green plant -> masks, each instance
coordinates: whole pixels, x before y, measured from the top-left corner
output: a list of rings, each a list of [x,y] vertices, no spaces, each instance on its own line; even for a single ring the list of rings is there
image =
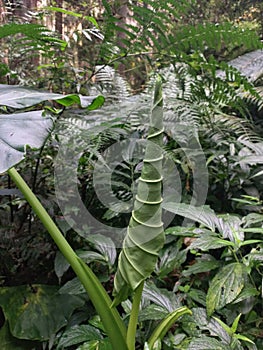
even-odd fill
[[[152,272],[158,257],[158,253],[163,243],[163,231],[161,219],[161,171],[162,151],[160,143],[162,139],[162,104],[161,82],[160,78],[156,84],[152,112],[151,127],[141,180],[136,199],[134,212],[128,230],[128,234],[124,242],[123,254],[120,258],[115,283],[115,299],[113,303],[105,290],[93,272],[73,250],[37,198],[12,165],[24,158],[25,146],[15,140],[7,143],[11,146],[11,154],[17,154],[17,149],[21,149],[18,158],[12,159],[7,155],[3,160],[1,166],[1,172],[8,169],[8,173],[42,222],[47,230],[83,285],[102,320],[106,332],[114,349],[135,349],[135,340],[139,308],[144,281]],[[184,314],[190,312],[187,308],[181,307],[165,318],[154,330],[148,342],[148,348],[153,349],[156,342],[160,341],[175,320]],[[132,292],[134,292],[133,303],[127,334],[124,324],[114,305],[128,296]],[[50,122],[50,118],[42,119],[40,110],[37,115],[37,120],[43,122],[40,126],[41,138],[37,137],[30,143],[31,147],[39,147],[43,142],[48,134],[51,125],[44,122]],[[53,97],[62,104],[69,105],[79,99],[74,95],[63,97],[49,94],[48,99]],[[138,273],[138,269],[133,267],[137,259],[146,261],[145,269]],[[152,229],[152,237],[144,243],[145,226]],[[32,112],[28,112],[21,116],[23,131],[27,126],[25,121]],[[45,100],[48,95],[39,93],[37,97],[38,101]],[[128,263],[131,258],[135,260],[132,264]],[[6,145],[7,140],[1,135]],[[15,118],[19,115],[10,115]],[[125,255],[129,260],[125,261]],[[5,120],[9,115],[2,118]],[[143,204],[140,208],[139,202]],[[32,91],[27,91],[30,95]],[[10,138],[14,134],[9,134]]]
[[[262,241],[260,232],[262,232],[262,214],[251,213],[241,218],[236,215],[225,214],[220,216],[208,207],[193,207],[182,204],[164,203],[164,208],[198,223],[198,227],[193,226],[185,227],[169,227],[165,233],[177,239],[179,250],[176,255],[192,254],[191,264],[183,268],[180,262],[177,266],[179,291],[184,294],[188,304],[193,312],[193,316],[187,316],[186,323],[192,319],[193,329],[187,331],[183,328],[190,338],[190,350],[207,343],[207,349],[214,349],[216,343],[211,342],[202,331],[210,328],[214,319],[218,329],[223,329],[228,335],[226,339],[222,333],[219,337],[223,344],[218,344],[219,348],[225,349],[229,346],[234,349],[257,349],[256,344],[260,349],[261,343],[253,334],[253,323],[262,322],[262,317],[260,313],[260,299],[262,275],[260,259],[262,248]],[[182,249],[179,240],[188,236],[187,246]],[[251,323],[252,328],[248,327],[247,320],[253,316],[255,317]],[[206,318],[202,320],[203,316],[196,316],[199,312],[204,314]],[[160,266],[158,274],[160,275],[163,267]],[[196,307],[207,308],[198,311]],[[254,204],[247,199],[246,203]],[[211,336],[215,335],[216,332],[211,332]]]

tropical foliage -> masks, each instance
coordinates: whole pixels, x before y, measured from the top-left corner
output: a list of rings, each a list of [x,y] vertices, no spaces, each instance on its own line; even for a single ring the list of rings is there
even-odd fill
[[[0,98],[0,252],[1,270],[0,307],[0,342],[3,350],[44,349],[111,349],[254,350],[262,348],[262,208],[262,61],[261,25],[258,14],[262,9],[261,2],[203,1],[146,1],[103,1],[91,7],[89,2],[49,2],[48,6],[28,11],[23,1],[16,4],[0,1],[0,7],[6,10],[0,32],[2,51]],[[54,28],[47,20],[53,18]]]

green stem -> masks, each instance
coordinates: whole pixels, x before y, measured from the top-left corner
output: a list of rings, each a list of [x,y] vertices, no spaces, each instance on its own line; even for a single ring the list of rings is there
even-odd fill
[[[11,168],[7,172],[24,196],[51,236],[61,252],[67,260],[85,288],[89,296],[91,301],[99,314],[114,349],[123,350],[128,350],[126,342],[126,329],[122,320],[116,309],[111,307],[112,301],[98,279],[91,270],[76,254],[63,235],[35,195],[16,170],[15,168]]]
[[[144,285],[144,281],[142,281],[135,291],[134,294],[131,312],[129,322],[127,334],[127,341],[128,349],[131,350],[135,350],[136,331],[137,327],[139,310],[140,306],[141,298]]]

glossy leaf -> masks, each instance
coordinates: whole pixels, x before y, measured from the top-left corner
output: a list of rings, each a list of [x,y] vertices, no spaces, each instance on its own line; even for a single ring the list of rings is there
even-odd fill
[[[162,206],[166,210],[175,214],[178,215],[185,217],[201,224],[213,231],[215,231],[215,224],[218,220],[216,215],[214,211],[207,206],[196,207],[191,205],[183,204],[185,203],[164,202]]]
[[[0,151],[1,155],[0,164],[0,174],[6,171],[10,168],[24,159],[26,146],[36,149],[41,147],[49,134],[53,125],[52,119],[48,116],[43,118],[43,110],[34,111],[21,113],[0,115]],[[66,107],[76,104],[85,107],[91,106],[91,109],[99,108],[103,103],[105,99],[101,96],[96,97],[86,96],[81,96],[76,94],[66,95],[51,93],[24,87],[0,84],[0,105],[18,109],[30,107],[48,100],[55,100],[62,105]]]
[[[86,342],[92,340],[101,340],[102,336],[99,330],[89,325],[77,325],[73,327],[72,327],[64,332],[59,341],[57,348],[57,350],[61,349],[65,349],[63,348]]]
[[[11,107],[17,109],[25,108],[36,105],[49,100],[55,101],[63,106],[68,107],[77,104],[82,107],[85,107],[90,110],[99,109],[104,103],[105,99],[102,95],[94,96],[84,96],[77,94],[72,94],[66,95],[33,89],[31,88],[14,85],[10,85],[0,84],[0,105]]]
[[[202,337],[198,338],[194,338],[191,342],[188,348],[188,350],[232,350],[233,349],[229,346],[217,340],[218,339],[208,337],[203,335]]]
[[[216,275],[211,282],[208,290],[207,297],[207,312],[210,317],[213,314],[214,310],[218,310],[231,302],[238,297],[243,288],[245,283],[244,272],[244,265],[237,263],[231,263],[231,264],[224,266]]]
[[[199,249],[203,251],[207,251],[211,249],[217,249],[223,247],[229,246],[233,246],[235,244],[234,243],[227,240],[222,239],[216,234],[210,231],[204,230],[200,230],[200,234],[199,234],[198,238],[192,240],[190,247],[192,249]]]
[[[168,311],[163,307],[154,304],[150,304],[149,306],[140,311],[139,317],[139,321],[141,322],[149,320],[152,321],[156,320],[160,320],[167,316]]]
[[[194,322],[198,327],[201,330],[206,332],[208,331],[210,335],[219,338],[222,342],[226,344],[230,344],[231,342],[231,338],[230,336],[218,321],[213,318],[208,318],[207,315],[205,308],[204,308],[198,307],[200,308],[194,308],[192,311],[192,317],[194,321]]]
[[[148,138],[142,171],[138,184],[137,194],[135,198],[134,207],[125,238],[123,243],[123,247],[119,257],[118,267],[114,282],[114,291],[120,301],[125,299],[131,290],[135,290],[154,270],[158,257],[159,252],[164,243],[164,235],[162,219],[162,210],[161,205],[162,199],[161,195],[162,183],[162,162],[163,156],[161,147],[163,138],[163,103],[161,87],[161,81],[159,78],[156,85]]]
[[[32,112],[21,113],[9,115],[0,115],[0,151],[1,155],[0,162],[0,174],[6,171],[11,167],[24,159],[26,144],[32,148],[40,148],[44,142],[52,127],[53,123],[51,117],[42,117],[42,111],[34,111]]]
[[[98,109],[99,108],[104,104],[105,100],[106,99],[102,96],[98,96],[97,98],[93,99],[93,101],[89,104],[90,105],[86,108],[91,111],[92,110]]]
[[[161,289],[157,287],[153,284],[148,284],[147,282],[144,287],[143,293],[143,297],[148,300],[149,300],[155,304],[160,306],[167,310],[169,312],[173,312],[173,311],[181,306],[181,303],[179,299],[175,293],[166,289]]]
[[[60,100],[61,104],[66,103],[64,104],[68,105],[70,99],[72,103],[70,104],[80,102],[78,95],[69,95],[65,96],[61,94],[52,93],[48,92],[44,92],[40,90],[37,90],[30,88],[13,85],[0,84],[0,105],[11,107],[17,109],[26,108],[40,103],[49,100]]]
[[[63,14],[76,17],[79,18],[84,19],[91,22],[95,27],[98,27],[98,23],[97,23],[96,19],[90,16],[86,16],[80,13],[78,13],[71,11],[56,7],[46,7],[47,10],[57,12],[63,13]]]
[[[112,265],[113,265],[116,259],[116,254],[117,256],[115,245],[111,238],[98,234],[94,235],[88,235],[87,239],[94,247],[96,249],[102,254],[106,261],[107,261]]]
[[[0,289],[0,304],[3,310],[6,319],[9,323],[12,335],[20,339],[40,340],[41,341],[47,340],[66,324],[73,311],[84,304],[84,300],[78,297],[66,294],[57,294],[58,288],[53,286],[34,285],[32,286],[4,287]]]

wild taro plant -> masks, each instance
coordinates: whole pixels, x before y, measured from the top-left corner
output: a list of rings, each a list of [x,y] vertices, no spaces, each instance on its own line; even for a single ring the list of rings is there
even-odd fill
[[[90,267],[78,256],[37,198],[13,166],[24,159],[26,147],[25,143],[31,147],[38,148],[44,143],[52,128],[52,119],[48,116],[42,118],[42,111],[33,111],[15,114],[5,114],[0,116],[0,139],[2,152],[0,166],[0,173],[7,172],[41,221],[68,262],[84,287],[100,318],[111,345],[112,349],[125,350],[134,350],[136,342],[136,332],[142,292],[145,280],[150,276],[154,269],[161,249],[164,243],[164,233],[162,219],[162,152],[163,126],[162,122],[163,106],[161,79],[157,78],[155,87],[152,110],[150,118],[150,127],[142,170],[132,214],[119,258],[117,271],[114,282],[114,300],[112,300]],[[64,96],[56,94],[48,94],[23,88],[7,86],[1,86],[2,90],[7,92],[1,104],[8,106],[9,101],[13,108],[27,107],[43,101],[53,99],[65,106],[81,102],[79,96],[74,95]],[[191,312],[187,307],[180,307],[173,311],[161,321],[153,331],[145,345],[145,349],[155,349],[175,321],[181,316]],[[121,301],[126,300],[130,295],[133,300],[129,322],[127,328],[116,307]],[[101,96],[91,102],[89,109],[101,105]],[[12,334],[12,321],[7,319]],[[8,98],[8,93],[13,94],[13,98]],[[3,306],[5,316],[8,314]],[[36,131],[33,135],[31,129]],[[27,308],[27,303],[22,307]]]

